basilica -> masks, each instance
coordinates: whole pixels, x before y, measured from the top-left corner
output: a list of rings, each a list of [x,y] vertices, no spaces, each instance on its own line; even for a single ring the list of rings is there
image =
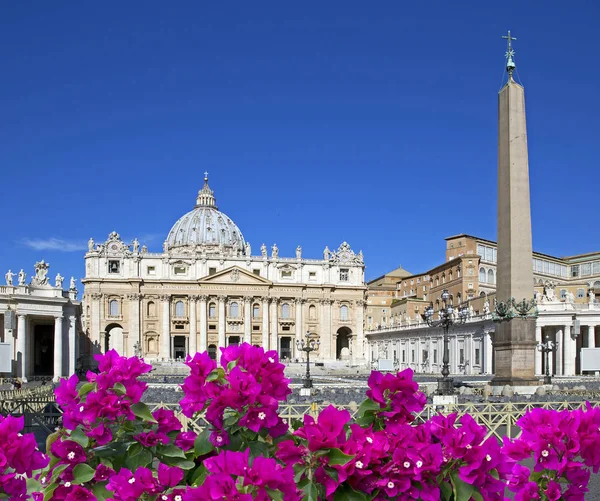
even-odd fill
[[[276,244],[268,250],[264,242],[256,256],[238,227],[226,214],[218,210],[215,197],[205,173],[204,186],[198,193],[195,206],[175,222],[165,240],[161,252],[152,252],[136,239],[129,243],[123,241],[117,232],[111,232],[106,241],[98,243],[90,239],[85,257],[85,269],[82,323],[90,360],[93,353],[113,348],[125,356],[140,355],[155,362],[182,359],[199,351],[207,351],[214,358],[219,358],[219,347],[245,342],[279,352],[281,359],[300,360],[302,354],[297,348],[297,342],[309,336],[319,342],[317,351],[313,356],[318,361],[331,363],[337,360],[359,363],[364,360],[365,342],[363,327],[365,300],[364,262],[362,252],[356,254],[345,241],[334,252],[325,247],[322,259],[305,259],[299,245],[293,257],[282,257]]]

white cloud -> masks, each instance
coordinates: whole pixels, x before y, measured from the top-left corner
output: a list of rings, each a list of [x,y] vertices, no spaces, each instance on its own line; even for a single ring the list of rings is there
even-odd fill
[[[70,252],[87,250],[87,244],[82,241],[72,241],[51,237],[53,238],[41,239],[27,239],[23,240],[23,244],[36,250],[50,250],[66,252]]]

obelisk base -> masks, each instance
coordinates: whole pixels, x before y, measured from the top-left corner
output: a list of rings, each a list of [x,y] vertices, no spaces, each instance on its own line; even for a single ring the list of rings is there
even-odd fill
[[[532,318],[514,318],[507,321],[497,323],[494,337],[495,375],[490,384],[494,386],[540,386],[539,378],[535,378],[535,365],[536,345],[535,330],[536,320]]]

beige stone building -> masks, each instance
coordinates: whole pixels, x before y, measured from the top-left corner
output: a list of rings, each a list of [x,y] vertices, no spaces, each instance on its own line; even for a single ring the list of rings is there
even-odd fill
[[[446,238],[445,262],[423,273],[404,277],[396,283],[397,294],[391,305],[391,317],[379,326],[366,326],[369,348],[368,355],[371,361],[381,358],[395,358],[399,367],[411,367],[418,372],[437,373],[441,370],[442,330],[428,327],[422,320],[423,309],[431,304],[437,312],[440,306],[439,297],[445,288],[451,293],[453,304],[469,307],[470,314],[466,324],[452,327],[450,331],[450,357],[452,374],[494,373],[492,342],[496,326],[491,318],[495,304],[497,261],[497,249],[496,242],[470,235],[461,234]],[[581,373],[581,349],[600,347],[600,252],[564,257],[559,257],[533,252],[532,266],[535,295],[539,314],[536,323],[536,338],[538,342],[549,339],[559,344],[550,362],[551,371],[558,375],[573,375]],[[542,354],[537,352],[535,362],[535,374],[542,374],[546,371]],[[378,289],[368,287],[367,302],[377,297]]]
[[[96,245],[91,238],[85,258],[84,324],[87,335],[98,352],[114,348],[120,353],[130,356],[137,352],[152,360],[182,359],[188,354],[206,350],[217,359],[220,353],[219,347],[245,342],[277,350],[282,358],[300,359],[295,343],[308,332],[321,343],[315,358],[325,362],[351,359],[358,362],[364,359],[365,340],[363,333],[365,297],[364,266],[362,252],[356,254],[345,241],[333,252],[326,247],[321,259],[305,258],[299,245],[293,257],[281,257],[275,244],[269,251],[263,243],[257,256],[234,222],[217,208],[214,195],[205,176],[204,187],[199,191],[195,206],[174,224],[165,241],[161,252],[151,252],[136,240],[129,244],[124,242],[116,232],[111,233],[106,241]]]

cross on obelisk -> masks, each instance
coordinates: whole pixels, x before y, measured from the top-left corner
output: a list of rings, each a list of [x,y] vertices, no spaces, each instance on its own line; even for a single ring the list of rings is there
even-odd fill
[[[512,79],[512,72],[515,67],[512,57],[514,53],[511,42],[516,39],[509,33],[504,38],[508,40],[507,65],[509,76],[507,83],[499,92],[498,101],[498,209],[497,232],[498,248],[496,301],[511,305],[511,298],[520,301],[533,299],[532,239],[531,228],[529,172],[524,88]],[[500,386],[509,385],[523,387],[538,385],[539,381],[534,377],[536,345],[535,318],[516,317],[496,323],[494,338],[495,375],[491,385]]]
[[[512,48],[512,40],[517,40],[516,38],[511,36],[510,30],[508,30],[508,35],[501,38],[507,39],[507,51],[505,56],[507,60],[506,67],[509,74],[509,78],[512,78],[512,74],[515,68],[515,64],[513,58],[515,52]]]

